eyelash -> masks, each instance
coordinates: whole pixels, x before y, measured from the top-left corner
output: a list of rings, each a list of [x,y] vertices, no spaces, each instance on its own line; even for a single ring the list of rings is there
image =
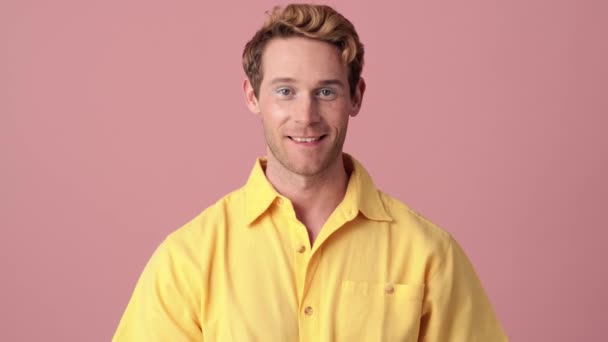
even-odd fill
[[[288,88],[281,88],[277,90],[276,89],[276,93],[278,93],[280,95],[287,96],[291,94],[292,90]],[[288,94],[284,94],[283,91],[287,91],[290,93]]]
[[[331,89],[324,88],[324,89],[319,90],[318,94],[322,94],[322,92],[327,91],[330,93],[327,95],[323,95],[326,96],[331,96],[335,94],[335,92]]]
[[[335,95],[335,91],[331,89],[327,88],[320,89],[317,93],[323,96],[329,97],[330,96]],[[276,93],[282,96],[288,96],[292,95],[292,90],[288,88],[280,88],[276,90]],[[330,94],[322,95],[323,92],[327,92],[326,91]],[[286,94],[283,92],[287,91],[288,93]]]

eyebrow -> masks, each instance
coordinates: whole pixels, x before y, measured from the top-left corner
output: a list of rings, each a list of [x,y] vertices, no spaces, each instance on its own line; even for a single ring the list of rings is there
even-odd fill
[[[345,86],[341,80],[337,79],[326,79],[328,80],[323,80],[318,82],[319,84],[324,86],[329,85],[334,85],[342,87],[346,87]],[[272,85],[280,83],[294,83],[297,81],[293,78],[287,77],[281,77],[279,78],[275,78],[271,80],[270,84]]]
[[[272,79],[270,83],[271,85],[279,83],[294,83],[295,81],[295,79],[287,77],[284,77],[280,78],[276,78]]]
[[[324,80],[319,83],[322,85],[334,85],[338,86],[343,87],[345,86],[341,80],[335,79],[331,79],[327,80]]]

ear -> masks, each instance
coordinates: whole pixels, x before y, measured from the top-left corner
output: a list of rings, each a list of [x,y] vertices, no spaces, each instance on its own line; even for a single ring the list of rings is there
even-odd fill
[[[353,117],[357,115],[359,113],[361,106],[366,87],[365,79],[361,78],[360,79],[356,87],[355,92],[351,100],[351,106],[352,106],[350,115]]]
[[[246,79],[243,82],[243,91],[246,104],[248,108],[251,112],[255,114],[259,114],[260,112],[258,100],[255,95],[255,92],[252,85],[248,78],[244,78]]]

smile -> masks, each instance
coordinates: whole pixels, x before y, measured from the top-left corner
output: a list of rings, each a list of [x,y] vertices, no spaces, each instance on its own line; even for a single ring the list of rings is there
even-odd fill
[[[324,135],[316,137],[302,137],[288,136],[291,140],[302,143],[306,143],[315,142],[320,140],[326,136]]]

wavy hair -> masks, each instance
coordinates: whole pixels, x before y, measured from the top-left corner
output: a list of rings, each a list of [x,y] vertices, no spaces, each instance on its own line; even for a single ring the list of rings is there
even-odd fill
[[[352,23],[342,15],[332,8],[326,5],[304,4],[291,4],[283,8],[277,6],[267,13],[269,17],[262,27],[245,46],[242,57],[243,68],[254,90],[256,98],[259,94],[259,90],[263,77],[262,54],[267,43],[272,39],[278,37],[284,38],[295,36],[299,36],[322,41],[335,45],[339,49],[343,62],[347,65],[349,86],[351,95],[354,95],[362,70],[364,62],[364,48]]]

